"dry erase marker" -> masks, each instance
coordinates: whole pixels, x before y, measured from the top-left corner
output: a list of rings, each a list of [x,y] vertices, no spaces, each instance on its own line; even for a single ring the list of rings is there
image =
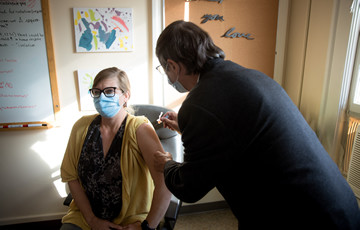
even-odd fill
[[[15,124],[13,125],[8,125],[0,126],[0,128],[19,128],[34,127],[38,127],[47,126],[47,124]]]
[[[17,125],[8,125],[8,128],[19,128],[24,126],[19,124],[20,125],[15,124]]]
[[[24,127],[36,127],[47,126],[47,124],[28,124],[28,125]]]

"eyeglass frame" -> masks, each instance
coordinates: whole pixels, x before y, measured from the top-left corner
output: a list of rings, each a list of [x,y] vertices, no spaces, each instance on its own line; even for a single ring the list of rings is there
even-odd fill
[[[93,88],[89,89],[89,92],[92,98],[99,98],[101,95],[102,92],[106,98],[107,96],[108,98],[113,97],[116,95],[116,89],[118,89],[118,87],[107,87],[105,88],[102,90],[101,90],[97,88]],[[105,92],[105,90],[109,89],[110,88],[114,90],[113,93],[114,91],[113,95],[108,96]],[[99,96],[95,97],[92,92],[93,89],[99,90],[100,91]],[[120,89],[122,92],[123,94],[124,92],[124,91]]]
[[[166,72],[168,67],[168,63],[166,63],[165,69],[161,64],[155,68],[157,69],[155,70],[158,70],[160,74],[165,75],[166,75]]]

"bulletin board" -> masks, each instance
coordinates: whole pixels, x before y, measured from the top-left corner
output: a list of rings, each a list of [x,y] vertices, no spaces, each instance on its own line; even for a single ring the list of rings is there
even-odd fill
[[[2,0],[0,3],[0,131],[9,130],[40,129],[51,127],[56,118],[56,113],[60,111],[58,91],[54,57],[53,44],[51,33],[49,9],[49,0]]]
[[[225,59],[230,60],[248,68],[256,69],[266,74],[272,78],[274,73],[275,53],[278,10],[278,0],[165,0],[165,26],[169,25],[172,21],[183,20],[188,16],[188,20],[198,25],[210,34],[215,44],[225,51]]]

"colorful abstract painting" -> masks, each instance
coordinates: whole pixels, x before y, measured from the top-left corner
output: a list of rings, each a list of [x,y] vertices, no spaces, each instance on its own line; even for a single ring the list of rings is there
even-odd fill
[[[133,37],[132,8],[73,8],[76,49],[77,52],[103,52],[126,51],[133,51]]]

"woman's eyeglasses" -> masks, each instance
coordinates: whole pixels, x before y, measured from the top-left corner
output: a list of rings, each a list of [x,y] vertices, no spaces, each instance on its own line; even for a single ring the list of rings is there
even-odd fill
[[[101,92],[102,93],[107,97],[114,97],[116,93],[115,94],[116,90],[117,87],[107,87],[102,90],[101,90],[97,88],[95,88],[89,89],[90,94],[93,98],[97,98],[101,96]]]

